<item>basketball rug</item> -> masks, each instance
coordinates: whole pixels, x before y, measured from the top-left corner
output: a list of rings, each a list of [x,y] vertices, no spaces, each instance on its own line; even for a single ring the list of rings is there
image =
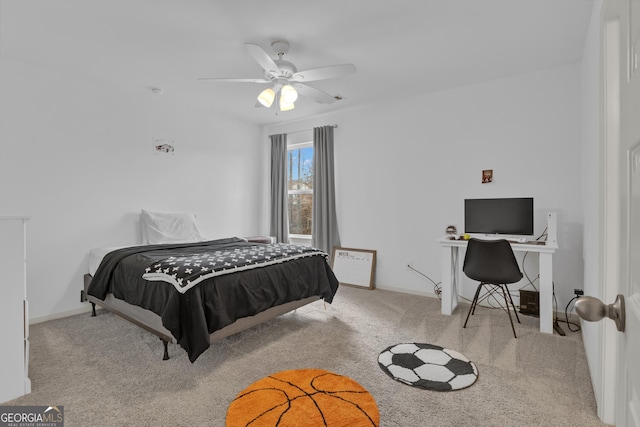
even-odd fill
[[[458,352],[435,345],[419,343],[404,343],[391,346],[381,352],[378,358],[378,362],[381,369],[392,378],[408,385],[429,390],[442,391],[449,391],[461,389],[471,386],[477,379],[478,373],[476,365]]]
[[[379,426],[379,412],[375,401],[368,391],[351,378],[319,369],[303,369],[282,371],[258,380],[237,395],[228,408],[226,419],[226,427],[244,426],[257,427],[313,426],[375,427]]]

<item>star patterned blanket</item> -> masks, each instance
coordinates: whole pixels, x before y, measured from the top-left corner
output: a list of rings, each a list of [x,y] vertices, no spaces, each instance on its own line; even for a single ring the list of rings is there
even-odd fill
[[[330,304],[338,288],[339,283],[327,261],[326,253],[307,247],[294,247],[290,245],[268,245],[247,242],[243,239],[234,237],[195,243],[154,245],[127,247],[109,252],[103,259],[95,273],[87,290],[88,294],[104,301],[109,293],[115,298],[146,309],[160,316],[162,323],[189,355],[189,361],[194,362],[210,345],[210,334],[225,327],[242,318],[252,316],[276,306],[314,296]],[[175,284],[182,277],[182,288],[162,280],[147,281],[143,276],[149,273],[173,275],[167,268],[176,269]],[[180,276],[176,272],[182,268]],[[197,279],[200,283],[194,286]]]
[[[319,255],[328,259],[328,255],[323,251],[309,247],[289,244],[275,243],[211,251],[183,256],[170,256],[153,264],[145,269],[143,279],[151,281],[162,281],[172,284],[178,292],[183,293],[204,280],[212,277],[284,262],[295,259]]]

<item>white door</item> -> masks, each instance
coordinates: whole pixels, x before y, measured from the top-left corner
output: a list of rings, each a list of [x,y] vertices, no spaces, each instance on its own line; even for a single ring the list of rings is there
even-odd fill
[[[605,122],[604,131],[606,152],[608,157],[607,188],[606,199],[615,206],[616,218],[607,218],[606,232],[614,232],[612,238],[617,242],[619,259],[613,275],[607,277],[616,279],[617,283],[607,283],[607,289],[612,290],[617,286],[617,293],[625,296],[626,314],[626,327],[624,333],[617,333],[618,360],[616,377],[615,426],[640,426],[640,328],[640,71],[638,62],[640,53],[640,0],[609,0],[604,3],[603,41],[605,65]],[[618,165],[618,171],[612,169],[614,165]],[[611,291],[604,294],[611,297]]]

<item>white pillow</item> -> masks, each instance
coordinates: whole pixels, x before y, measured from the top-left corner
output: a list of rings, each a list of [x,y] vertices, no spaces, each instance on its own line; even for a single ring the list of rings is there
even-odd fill
[[[141,225],[143,244],[188,243],[203,241],[207,239],[201,235],[196,223],[195,216],[190,213],[165,213],[153,212],[142,210],[141,217]]]

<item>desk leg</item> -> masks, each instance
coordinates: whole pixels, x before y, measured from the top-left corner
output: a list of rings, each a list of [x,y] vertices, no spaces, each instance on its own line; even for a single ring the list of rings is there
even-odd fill
[[[442,254],[442,267],[441,300],[441,313],[447,315],[451,315],[457,306],[458,302],[458,295],[457,291],[458,283],[457,277],[458,267],[458,247],[452,247],[444,247]]]
[[[540,290],[540,302],[539,306],[540,316],[540,332],[547,333],[553,334],[553,293],[552,258],[552,254],[548,253],[540,253],[539,258]]]

